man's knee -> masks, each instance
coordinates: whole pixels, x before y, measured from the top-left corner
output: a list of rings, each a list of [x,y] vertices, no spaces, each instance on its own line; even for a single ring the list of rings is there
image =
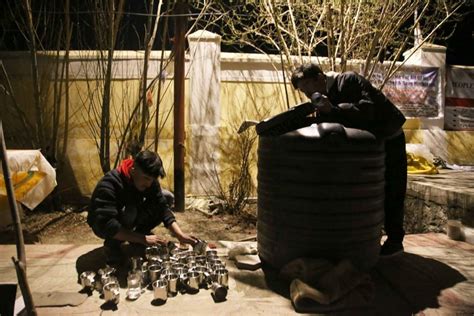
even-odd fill
[[[98,225],[95,225],[94,224],[90,225],[90,226],[94,234],[98,237],[102,239],[107,239],[107,237],[106,237],[104,232],[98,228]]]

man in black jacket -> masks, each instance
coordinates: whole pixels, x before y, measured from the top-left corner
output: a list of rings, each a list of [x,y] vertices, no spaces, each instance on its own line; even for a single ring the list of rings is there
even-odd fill
[[[153,228],[162,223],[176,236],[181,243],[188,243],[192,245],[198,242],[196,238],[182,232],[170,208],[165,195],[159,184],[158,177],[163,178],[165,174],[160,157],[155,153],[147,150],[138,153],[135,159],[125,159],[118,168],[110,171],[99,181],[92,195],[87,221],[96,235],[104,240],[108,264],[115,264],[120,262],[122,258],[120,246],[123,241],[149,246],[159,244],[166,244],[166,240],[150,232]],[[168,200],[173,199],[169,195]]]
[[[381,249],[381,256],[389,256],[397,254],[403,251],[403,240],[405,232],[403,228],[404,206],[407,178],[407,170],[405,137],[402,127],[405,121],[405,117],[389,99],[379,90],[373,87],[369,81],[354,72],[346,72],[341,74],[331,73],[324,73],[317,65],[309,63],[300,66],[293,72],[291,80],[293,87],[300,90],[310,99],[317,108],[317,122],[337,122],[349,127],[371,131],[377,138],[385,140],[385,221],[384,226],[388,237]]]

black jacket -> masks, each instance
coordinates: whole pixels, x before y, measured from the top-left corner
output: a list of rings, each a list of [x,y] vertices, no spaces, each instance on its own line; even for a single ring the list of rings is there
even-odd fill
[[[404,116],[392,102],[379,90],[372,86],[370,82],[363,77],[353,72],[346,72],[336,76],[334,83],[328,92],[327,96],[333,105],[331,113],[321,115],[319,120],[326,122],[335,122],[343,124],[344,126],[367,130],[373,133],[376,137],[385,138],[391,136],[400,130],[406,120]]]
[[[132,181],[115,169],[106,174],[98,183],[92,195],[87,221],[97,236],[107,239],[111,238],[118,232],[121,227],[132,229],[139,224],[148,225],[150,229],[162,222],[167,228],[176,220],[168,205],[166,200],[162,194],[158,181],[154,181],[153,185],[144,192],[139,192],[135,187]]]

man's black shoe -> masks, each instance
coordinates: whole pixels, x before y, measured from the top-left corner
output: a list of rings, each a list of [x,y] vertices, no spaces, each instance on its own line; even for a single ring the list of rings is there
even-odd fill
[[[386,240],[382,246],[380,252],[380,256],[385,257],[392,257],[400,254],[404,252],[404,248],[402,242],[395,242],[388,240]]]

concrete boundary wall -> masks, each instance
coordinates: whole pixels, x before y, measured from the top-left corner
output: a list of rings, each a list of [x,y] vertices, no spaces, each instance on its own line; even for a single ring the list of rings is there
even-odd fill
[[[220,52],[220,36],[204,31],[198,31],[188,36],[189,46],[186,56],[186,165],[186,194],[207,194],[216,192],[214,176],[216,172],[228,177],[235,171],[235,162],[232,158],[232,148],[221,148],[234,146],[236,125],[244,118],[257,119],[280,112],[286,108],[286,99],[284,95],[283,76],[280,67],[280,56],[275,55],[224,53]],[[405,126],[408,142],[426,144],[434,154],[452,163],[465,164],[474,164],[474,153],[470,150],[474,145],[474,132],[446,132],[443,126],[444,102],[440,116],[434,119],[415,118],[408,120]],[[94,141],[84,129],[87,124],[78,117],[71,118],[75,124],[70,138],[67,174],[64,181],[74,180],[78,195],[89,195],[101,174]],[[114,55],[114,87],[122,93],[121,97],[129,97],[131,105],[136,97],[144,55],[142,51],[116,51]],[[71,91],[71,101],[74,105],[84,90],[84,82],[94,77],[99,52],[73,51],[70,55],[70,79],[79,87]],[[26,84],[31,80],[29,58],[29,52],[0,52],[0,56],[14,85]],[[427,67],[439,67],[441,74],[441,85],[444,101],[445,71],[445,48],[426,44],[422,49],[410,56],[407,65]],[[172,189],[172,121],[164,125],[159,151],[163,158],[168,176],[164,182],[164,186]],[[47,66],[56,60],[55,52],[39,53],[39,63],[45,78],[53,79],[51,68]],[[161,51],[152,51],[147,80],[151,81],[159,75]],[[165,116],[172,108],[172,87],[166,93],[161,115]],[[304,97],[293,90],[288,79],[289,105],[298,104]],[[169,62],[162,76],[169,83],[173,78],[173,63]],[[8,111],[9,98],[0,93],[0,112]],[[349,68],[360,69],[360,61],[351,61]],[[124,83],[130,84],[131,93],[127,94],[122,92]],[[21,98],[33,93],[27,88],[22,88]],[[325,64],[325,58],[313,58],[312,61]],[[156,126],[151,123],[148,144]],[[163,63],[171,56],[167,50]],[[62,51],[59,57],[65,56]],[[8,144],[13,148],[16,144]]]

